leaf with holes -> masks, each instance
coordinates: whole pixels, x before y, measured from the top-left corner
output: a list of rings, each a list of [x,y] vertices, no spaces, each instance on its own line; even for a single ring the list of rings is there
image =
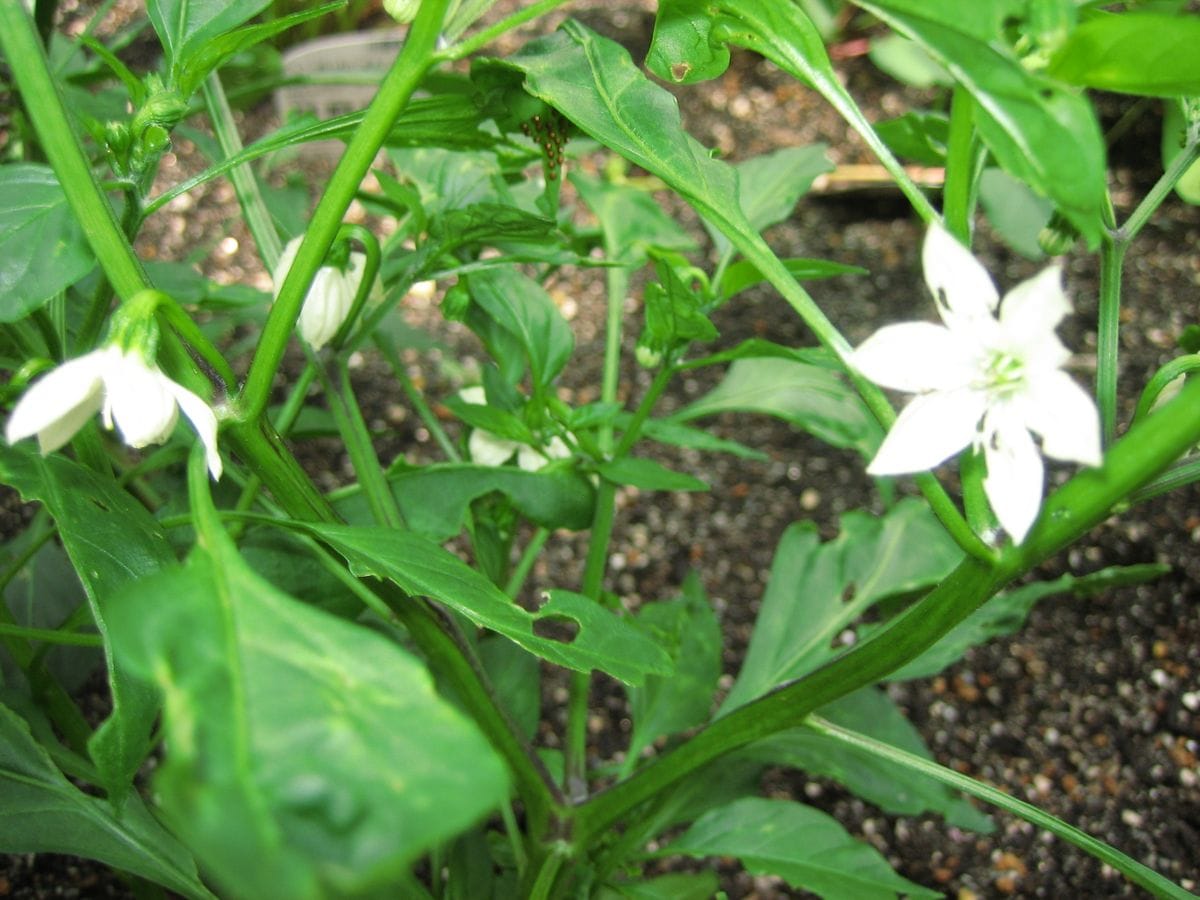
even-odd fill
[[[622,620],[585,597],[566,591],[549,591],[549,599],[536,614],[526,611],[477,571],[432,541],[411,533],[367,527],[293,523],[330,544],[350,562],[357,573],[389,579],[407,593],[429,597],[451,607],[479,626],[493,630],[545,660],[582,672],[598,669],[628,684],[641,684],[647,674],[669,675],[673,669],[669,656],[633,625]],[[568,632],[559,638],[541,636],[555,622]]]
[[[768,585],[742,669],[720,712],[727,712],[759,696],[782,682],[803,676],[839,654],[833,643],[877,601],[931,587],[947,575],[960,560],[962,554],[924,503],[904,499],[881,518],[857,510],[843,516],[841,532],[835,540],[821,543],[816,526],[808,521],[792,524],[785,532],[776,551]]]

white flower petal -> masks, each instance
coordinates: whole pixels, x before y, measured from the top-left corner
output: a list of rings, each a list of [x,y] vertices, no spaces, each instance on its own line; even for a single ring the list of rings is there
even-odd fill
[[[1022,541],[1037,518],[1043,496],[1044,466],[1030,433],[1014,419],[1000,424],[992,429],[984,447],[987,470],[983,483],[985,492],[998,521],[1017,544]]]
[[[930,225],[923,247],[922,260],[925,279],[946,324],[955,330],[960,322],[966,323],[978,319],[991,319],[999,302],[999,295],[989,274],[968,250],[938,224]]]
[[[320,349],[334,337],[348,313],[354,297],[354,292],[344,274],[333,267],[323,266],[318,271],[303,305],[298,324],[300,335],[315,349]]]
[[[175,382],[165,379],[176,402],[193,427],[205,448],[207,466],[214,480],[219,480],[223,470],[223,466],[217,443],[218,423],[213,410],[202,398]]]
[[[1046,335],[1052,334],[1061,321],[1072,309],[1063,289],[1061,267],[1050,266],[1037,275],[1020,283],[1005,295],[1000,307],[999,318],[1005,333],[1017,343],[1041,342]]]
[[[490,466],[500,466],[507,462],[518,450],[522,446],[516,442],[498,436],[483,429],[476,428],[472,431],[468,440],[468,451],[471,459],[475,464]]]
[[[294,237],[284,247],[273,271],[272,276],[275,294],[277,294],[293,264],[303,237]]]
[[[850,354],[849,364],[870,380],[885,387],[915,393],[959,388],[968,385],[977,376],[978,364],[969,344],[945,327],[931,323],[915,322],[887,326],[878,330]]]
[[[545,446],[539,448],[524,444],[520,445],[517,454],[518,467],[527,471],[537,472],[554,460],[567,458],[572,454],[563,440],[557,436],[553,436]]]
[[[64,363],[40,378],[26,391],[14,409],[6,425],[6,439],[10,444],[36,434],[42,454],[52,452],[67,443],[83,424],[102,407],[103,373],[109,361],[108,351],[101,349]]]
[[[1092,397],[1067,374],[1059,370],[1052,370],[1030,379],[1026,386],[1023,399],[1026,405],[1025,424],[1042,438],[1042,453],[1055,459],[1097,466],[1102,462],[1099,414]]]
[[[459,398],[465,403],[473,405],[487,405],[486,394],[485,388],[480,385],[473,386],[462,388],[458,393]]]
[[[902,411],[867,469],[871,475],[897,475],[932,469],[970,444],[975,438],[986,407],[986,396],[976,390],[962,389],[916,396]]]
[[[115,357],[104,377],[106,395],[103,409],[106,425],[111,428],[114,423],[124,442],[135,448],[142,448],[151,444],[161,443],[170,437],[178,418],[178,408],[171,390],[173,383],[155,367],[148,364],[135,351]]]

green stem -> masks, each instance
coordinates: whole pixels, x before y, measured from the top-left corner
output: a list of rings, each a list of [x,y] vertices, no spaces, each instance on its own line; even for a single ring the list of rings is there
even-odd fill
[[[1039,518],[1023,545],[1011,548],[991,566],[969,557],[936,588],[875,635],[824,666],[720,718],[683,745],[650,761],[629,779],[593,797],[577,811],[574,836],[580,847],[637,807],[703,765],[747,743],[800,724],[815,710],[846,694],[878,681],[925,650],[1007,583],[1069,544],[1110,515],[1112,509],[1200,440],[1200,382],[1188,383],[1178,397],[1136,426],[1108,451],[1102,468],[1084,470],[1046,500]]]
[[[317,372],[321,378],[331,412],[349,454],[354,469],[377,524],[393,529],[405,528],[404,519],[374,449],[368,429],[360,409],[350,380],[349,369],[344,360],[338,360],[334,377],[322,369]],[[312,359],[311,364],[321,366],[318,361]]]
[[[616,402],[619,384],[622,341],[622,326],[624,315],[624,306],[629,284],[629,274],[625,268],[609,269],[606,277],[607,299],[605,327],[605,351],[601,385],[601,403],[611,403]],[[598,440],[601,452],[608,453],[612,450],[613,432],[611,424],[607,424],[598,432]],[[611,260],[616,260],[616,247],[606,247],[606,257]]]
[[[248,228],[255,241],[259,255],[268,271],[273,273],[282,249],[280,241],[262,196],[258,182],[249,163],[232,168],[229,174]],[[227,158],[235,156],[244,149],[237,129],[235,120],[218,73],[213,71],[203,82],[203,92],[214,132],[222,151]]]
[[[435,60],[434,49],[449,0],[424,0],[409,30],[403,49],[388,72],[353,136],[313,214],[310,224],[298,249],[295,261],[279,288],[238,402],[242,417],[252,420],[261,416],[269,400],[271,385],[311,284],[341,226],[344,215],[395,121]]]
[[[0,46],[11,68],[13,77],[27,107],[37,112],[32,119],[43,149],[63,188],[70,206],[109,281],[121,298],[129,298],[148,285],[147,277],[123,232],[112,207],[95,179],[83,150],[70,124],[58,86],[52,75],[34,24],[18,0],[0,0]]]
[[[1128,243],[1134,240],[1151,217],[1184,175],[1200,157],[1200,140],[1193,139],[1186,143],[1182,150],[1172,161],[1169,166],[1122,226],[1116,238],[1119,242]]]
[[[1110,445],[1116,436],[1117,394],[1121,291],[1121,281],[1126,245],[1107,234],[1102,237],[1097,333],[1097,360],[1096,391],[1104,446]]]
[[[1195,900],[1195,895],[1184,890],[1149,868],[1116,849],[1033,805],[1018,799],[998,789],[931,761],[835,724],[812,714],[804,722],[805,727],[841,743],[886,760],[892,765],[912,770],[999,807],[1054,834],[1121,872],[1129,880],[1159,897]]]
[[[956,85],[952,96],[943,193],[943,214],[946,230],[957,238],[965,246],[971,246],[972,217],[971,211],[975,171],[974,160],[975,136],[973,122],[974,99],[961,85]]]
[[[101,647],[105,645],[101,635],[61,631],[54,629],[35,628],[0,622],[0,634],[9,637],[16,637],[50,644],[92,647]]]

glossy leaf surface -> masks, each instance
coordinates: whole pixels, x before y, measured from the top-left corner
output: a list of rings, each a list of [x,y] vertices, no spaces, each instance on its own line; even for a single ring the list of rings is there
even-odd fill
[[[680,853],[695,857],[736,856],[751,874],[778,875],[794,888],[807,890],[828,898],[863,900],[894,900],[899,893],[912,898],[938,898],[942,894],[924,888],[896,874],[877,850],[849,835],[837,821],[825,813],[797,803],[749,797],[707,813],[665,849],[664,853]]]
[[[648,673],[670,674],[670,658],[638,629],[587,599],[565,591],[549,591],[549,601],[533,614],[518,606],[484,576],[435,543],[414,534],[375,528],[319,524],[303,526],[343,554],[358,572],[389,579],[409,594],[430,597],[456,610],[477,625],[493,630],[542,658],[579,671],[599,669],[628,684],[640,684]],[[568,621],[575,633],[568,641],[539,636],[538,620]]]
[[[1200,94],[1200,19],[1195,14],[1172,16],[1147,13],[1099,14],[1078,25],[1052,57],[1048,69],[1049,74],[1068,83],[1104,90],[1149,96],[1174,97]]]
[[[187,564],[136,583],[115,605],[113,630],[118,658],[164,694],[166,755],[154,782],[163,807],[183,838],[229,894],[240,897],[344,895],[379,887],[400,876],[417,856],[478,820],[507,797],[507,778],[501,762],[476,727],[436,694],[426,668],[382,635],[293,600],[250,571],[227,541],[195,549]]]
[[[80,279],[92,269],[95,262],[85,237],[52,170],[46,166],[30,164],[0,166],[0,322],[16,322]]]

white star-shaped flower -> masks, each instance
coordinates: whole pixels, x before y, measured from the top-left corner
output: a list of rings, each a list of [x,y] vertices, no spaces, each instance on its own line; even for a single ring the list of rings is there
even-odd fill
[[[334,337],[349,313],[363,278],[366,264],[366,254],[351,251],[344,271],[334,266],[323,266],[319,268],[305,299],[297,325],[301,336],[315,350],[320,349]],[[273,281],[277,292],[295,260],[301,240],[298,236],[287,243],[273,272]]]
[[[929,229],[923,248],[924,273],[944,324],[906,323],[881,328],[850,355],[849,363],[879,385],[917,394],[902,411],[867,470],[873,475],[895,475],[930,470],[968,446],[983,452],[987,469],[983,487],[997,519],[1016,543],[1022,541],[1038,515],[1043,494],[1044,468],[1034,434],[1041,438],[1041,453],[1055,459],[1099,466],[1102,457],[1098,414],[1093,400],[1062,368],[1071,356],[1054,331],[1070,308],[1059,267],[1053,266],[1017,286],[1001,299],[988,273],[970,253],[940,226]]]
[[[91,416],[100,411],[106,429],[116,427],[125,443],[136,448],[163,442],[172,434],[181,408],[205,446],[208,467],[214,479],[220,477],[223,465],[217,446],[217,417],[202,398],[173,381],[136,351],[125,351],[112,344],[64,363],[34,383],[17,404],[6,425],[6,438],[10,444],[36,434],[42,454],[50,453],[67,443]]]

